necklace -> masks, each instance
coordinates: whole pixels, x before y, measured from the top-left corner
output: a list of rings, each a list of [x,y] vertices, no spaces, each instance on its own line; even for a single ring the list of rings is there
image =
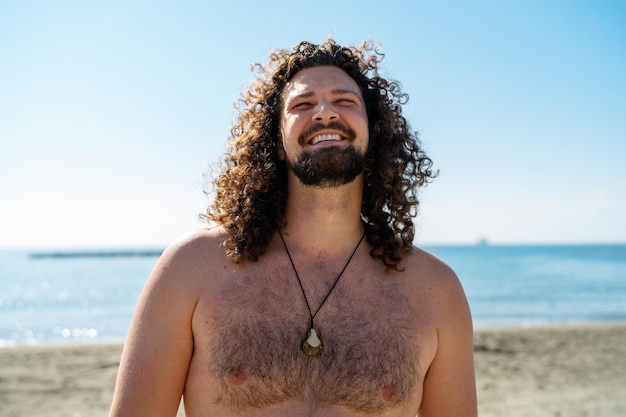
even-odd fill
[[[323,350],[323,345],[315,328],[314,323],[314,319],[336,286],[364,238],[366,233],[364,232],[340,273],[339,273],[330,289],[314,313],[312,310],[307,297],[300,278],[292,258],[282,234],[279,229],[279,234],[293,269],[301,290],[310,315],[310,327],[307,338],[302,345],[302,349],[306,355],[315,357],[320,355]]]

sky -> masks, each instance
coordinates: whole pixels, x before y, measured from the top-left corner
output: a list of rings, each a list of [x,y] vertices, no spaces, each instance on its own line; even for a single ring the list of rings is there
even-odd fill
[[[291,48],[302,40],[318,43],[330,36],[343,45],[355,45],[367,40],[378,42],[386,56],[380,73],[387,78],[399,81],[410,99],[403,112],[439,171],[439,177],[420,192],[420,212],[416,220],[416,245],[472,244],[484,238],[495,244],[626,243],[626,1],[428,1],[286,2],[101,1],[0,1],[0,248],[62,248],[162,246],[204,224],[197,218],[210,201],[203,191],[204,180],[227,147],[235,100],[252,80],[251,63],[264,62],[272,49]]]

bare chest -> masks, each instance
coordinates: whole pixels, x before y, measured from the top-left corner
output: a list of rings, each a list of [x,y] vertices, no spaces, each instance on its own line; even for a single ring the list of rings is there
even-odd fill
[[[402,274],[380,276],[365,267],[356,267],[347,272],[315,316],[315,326],[324,345],[322,355],[310,358],[302,351],[302,344],[308,334],[310,315],[301,290],[290,266],[285,264],[270,269],[245,270],[233,276],[216,291],[210,302],[197,308],[200,327],[196,329],[199,354],[206,362],[203,366],[216,389],[214,401],[219,406],[234,410],[266,407],[290,401],[299,401],[311,406],[338,406],[363,413],[376,414],[414,403],[416,396],[420,396],[423,373],[420,352],[430,336],[430,329],[423,327],[425,314],[403,293]],[[305,286],[311,310],[314,314],[329,289],[329,280],[320,279],[317,285]]]

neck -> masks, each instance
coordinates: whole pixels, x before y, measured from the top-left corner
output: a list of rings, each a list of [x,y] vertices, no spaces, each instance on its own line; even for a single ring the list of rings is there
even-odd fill
[[[295,249],[316,253],[330,253],[343,252],[345,248],[352,247],[362,234],[364,230],[360,215],[362,200],[362,177],[358,177],[354,182],[339,187],[327,188],[308,187],[295,180],[297,184],[292,180],[289,188],[286,218],[287,224],[284,233]]]

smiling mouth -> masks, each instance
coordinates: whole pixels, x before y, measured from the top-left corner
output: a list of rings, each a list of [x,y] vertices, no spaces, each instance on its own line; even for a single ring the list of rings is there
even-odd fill
[[[304,132],[298,137],[298,143],[304,146],[305,144],[312,145],[328,142],[338,142],[346,140],[353,141],[356,137],[356,132],[352,129],[337,121],[333,121],[327,124],[317,124],[312,126]]]
[[[321,135],[315,136],[310,142],[311,145],[315,145],[323,142],[340,141],[344,139],[338,134],[323,134]]]

